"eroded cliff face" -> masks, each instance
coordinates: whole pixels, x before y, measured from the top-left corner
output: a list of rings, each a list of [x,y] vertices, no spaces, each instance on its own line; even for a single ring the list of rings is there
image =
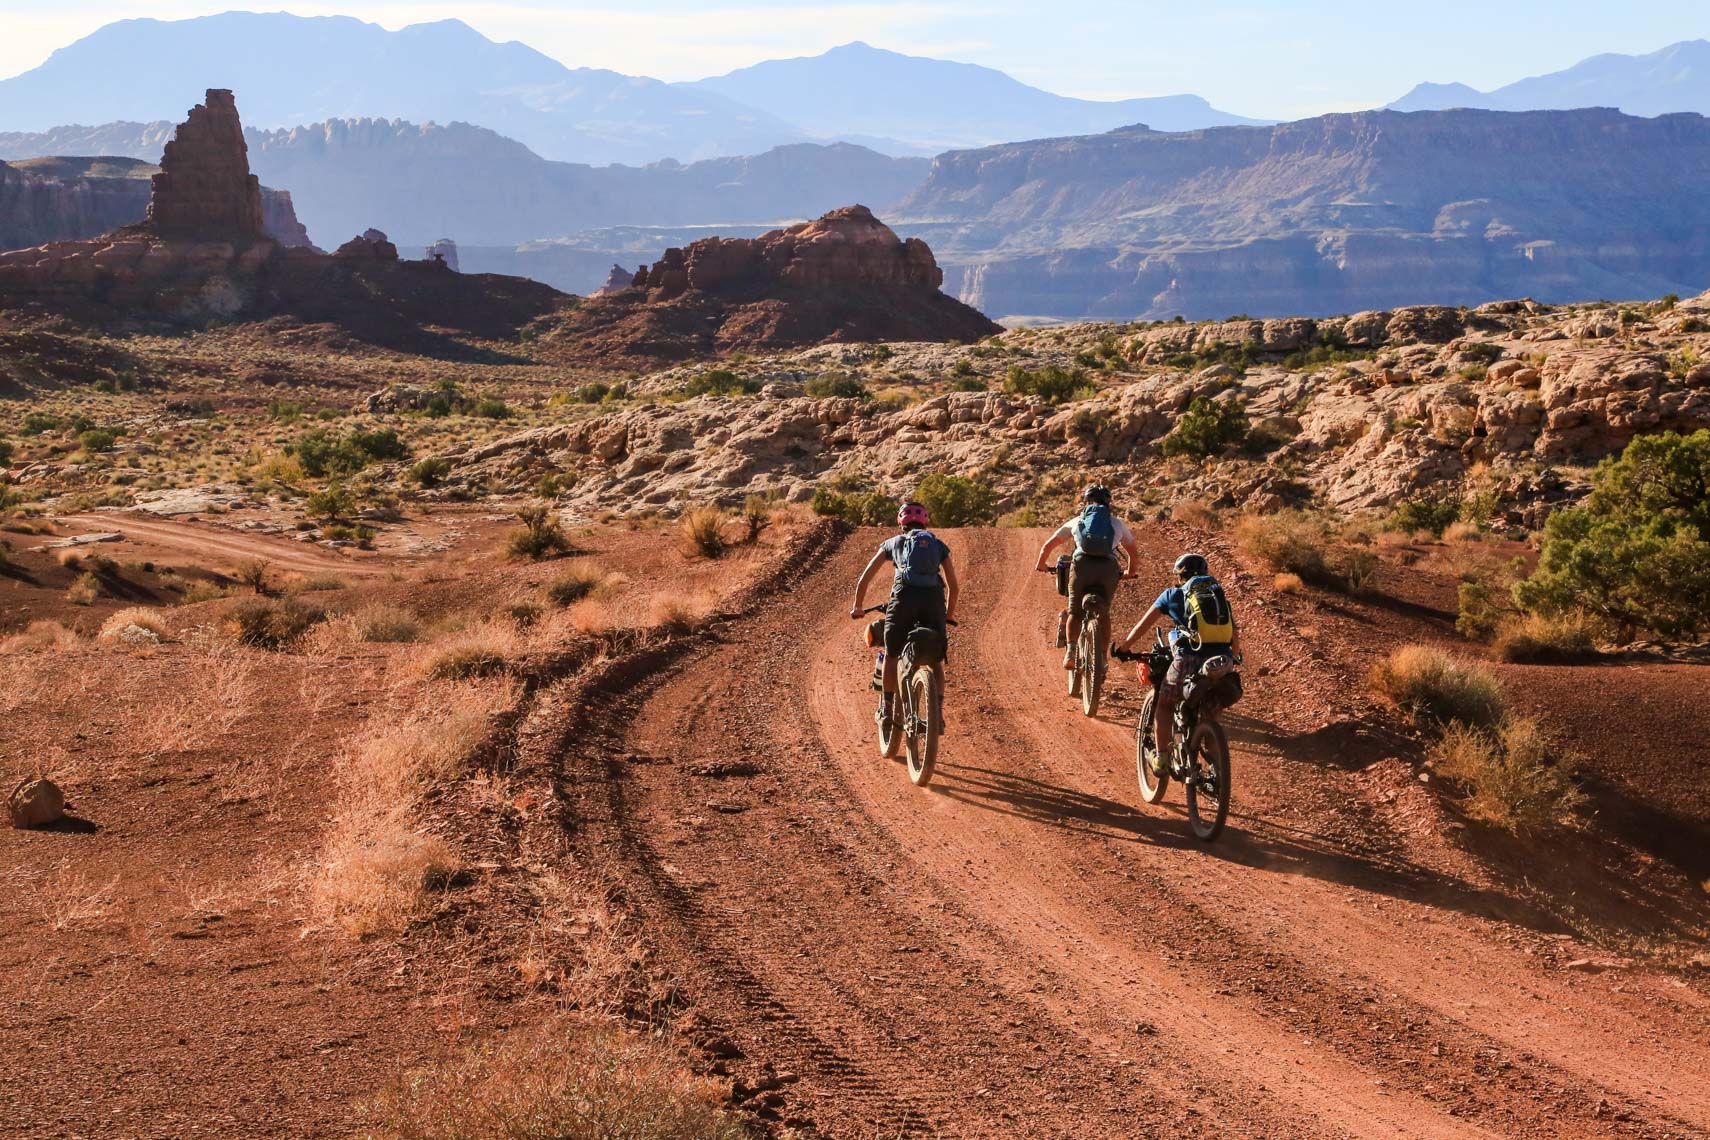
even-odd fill
[[[1336,115],[1268,128],[1228,128],[1169,135],[1137,129],[1084,138],[1045,140],[941,155],[925,185],[896,208],[909,230],[930,240],[946,267],[950,291],[992,313],[1111,318],[1211,317],[1232,312],[1326,314],[1421,301],[1473,305],[1502,296],[1530,295],[1551,301],[1698,292],[1710,276],[1710,198],[1701,191],[1710,169],[1710,120],[1691,114],[1644,119],[1594,110],[1516,114],[1469,111]]]
[[[85,240],[143,220],[147,212],[151,189],[150,179],[160,168],[142,160],[121,157],[65,158],[55,157],[0,163],[0,250],[22,249],[52,242]],[[286,246],[310,246],[309,234],[296,217],[290,193],[262,187],[261,194],[264,235]]]

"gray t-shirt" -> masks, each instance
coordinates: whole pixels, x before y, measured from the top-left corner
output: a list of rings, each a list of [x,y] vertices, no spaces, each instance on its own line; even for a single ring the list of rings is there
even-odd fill
[[[934,574],[931,581],[909,581],[900,571],[899,563],[904,546],[923,532],[916,531],[898,534],[882,543],[880,549],[898,570],[893,579],[892,595],[909,586],[920,588],[942,587],[944,583],[941,574]],[[944,542],[926,531],[924,536],[937,545],[940,565],[950,557],[950,549]]]

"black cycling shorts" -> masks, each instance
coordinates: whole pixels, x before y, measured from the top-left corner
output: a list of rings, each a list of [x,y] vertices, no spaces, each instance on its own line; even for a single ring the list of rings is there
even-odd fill
[[[895,659],[906,645],[909,632],[916,627],[932,628],[943,634],[947,634],[947,622],[945,589],[939,586],[923,587],[904,586],[892,594],[885,611],[884,646],[888,658]]]
[[[1121,565],[1115,557],[1100,557],[1076,553],[1071,562],[1069,573],[1069,596],[1072,601],[1077,601],[1084,595],[1095,589],[1102,593],[1107,602],[1113,601],[1121,578]]]

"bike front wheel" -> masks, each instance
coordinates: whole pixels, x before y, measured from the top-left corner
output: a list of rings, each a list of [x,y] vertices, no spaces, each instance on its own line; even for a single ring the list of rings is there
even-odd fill
[[[923,668],[916,671],[909,681],[910,695],[906,744],[907,765],[911,781],[919,787],[930,783],[936,761],[942,720],[942,695],[934,670]]]
[[[1143,800],[1148,804],[1157,804],[1162,800],[1168,787],[1170,778],[1167,764],[1160,761],[1156,744],[1155,721],[1157,694],[1156,689],[1145,698],[1136,728],[1136,769]]]
[[[1205,842],[1215,841],[1225,826],[1230,802],[1230,762],[1227,741],[1221,726],[1213,722],[1203,722],[1196,726],[1189,738],[1189,769],[1184,781],[1189,822],[1195,836]]]

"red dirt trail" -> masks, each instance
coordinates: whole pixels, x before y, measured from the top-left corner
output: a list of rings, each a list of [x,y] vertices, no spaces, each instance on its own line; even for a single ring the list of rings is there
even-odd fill
[[[1117,677],[1102,717],[1087,721],[1066,695],[1049,634],[1057,601],[1045,577],[1030,572],[1040,533],[986,530],[948,533],[968,589],[951,653],[947,738],[931,788],[918,789],[874,748],[867,655],[847,614],[851,584],[879,534],[861,531],[800,585],[607,709],[602,728],[567,760],[583,852],[616,876],[702,1017],[747,1057],[785,1076],[769,1111],[830,1135],[1153,1135],[1282,1137],[1710,1136],[1710,1000],[1702,983],[1647,968],[1591,973],[1561,968],[1576,933],[1514,891],[1451,837],[1459,829],[1401,760],[1409,743],[1387,734],[1344,670],[1297,630],[1299,604],[1232,572],[1248,641],[1248,699],[1229,714],[1236,777],[1230,831],[1209,847],[1188,833],[1178,788],[1156,809],[1140,804],[1133,767],[1134,682]],[[1147,565],[1164,567],[1177,551],[1157,530],[1142,541]],[[1159,586],[1125,588],[1117,616],[1127,623]],[[1364,653],[1416,635],[1374,630]]]

